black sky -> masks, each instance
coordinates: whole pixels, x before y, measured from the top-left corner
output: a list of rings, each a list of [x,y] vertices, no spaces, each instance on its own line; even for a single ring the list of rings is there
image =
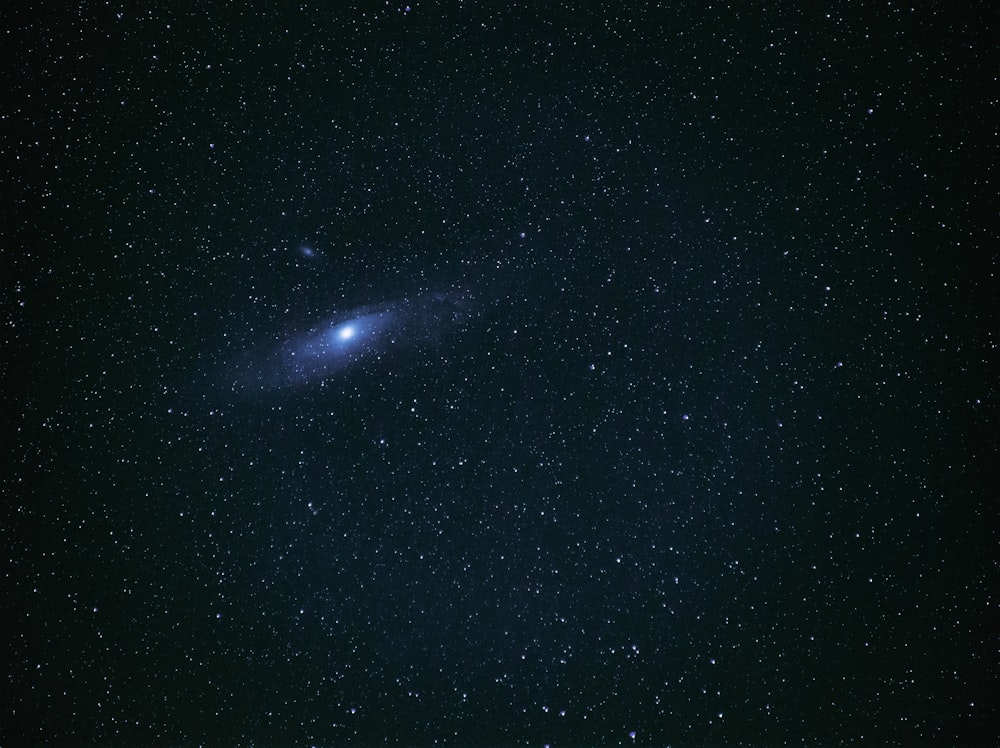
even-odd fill
[[[996,586],[996,14],[989,4],[833,4],[735,5],[477,4],[217,6],[84,4],[3,11],[2,175],[3,407],[8,434],[3,486],[3,689],[0,740],[4,745],[995,745],[997,731]],[[278,358],[322,328],[374,309],[391,309],[402,321],[353,360],[302,379],[275,376]]]

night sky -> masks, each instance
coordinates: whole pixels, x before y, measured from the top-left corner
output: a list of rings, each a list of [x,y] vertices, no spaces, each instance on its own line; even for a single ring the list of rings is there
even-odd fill
[[[995,745],[998,732],[997,587],[997,15],[992,3],[770,3],[767,10],[722,4],[480,3],[270,5],[81,3],[1,12],[4,82],[1,93],[3,462],[0,741],[4,745],[330,745],[581,746]]]

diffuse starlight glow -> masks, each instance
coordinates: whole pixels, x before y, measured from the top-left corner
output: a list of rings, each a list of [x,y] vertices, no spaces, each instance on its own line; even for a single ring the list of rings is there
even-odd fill
[[[306,358],[328,358],[347,357],[364,354],[365,349],[375,344],[382,333],[391,327],[394,316],[389,309],[326,325],[298,341],[298,345],[293,347],[288,354],[293,357]]]
[[[440,343],[448,333],[467,322],[471,315],[474,300],[469,292],[428,292],[413,298],[405,298],[377,305],[359,307],[334,316],[303,333],[294,335],[273,346],[253,349],[245,353],[231,370],[235,374],[226,378],[235,391],[264,391],[302,385],[324,380],[354,365],[404,348],[427,347]]]

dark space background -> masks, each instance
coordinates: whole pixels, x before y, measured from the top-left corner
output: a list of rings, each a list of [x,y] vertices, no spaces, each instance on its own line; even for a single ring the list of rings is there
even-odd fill
[[[123,4],[6,5],[3,18],[2,169],[3,580],[1,738],[2,745],[994,745],[996,740],[997,14],[992,3],[663,4]],[[439,330],[426,318],[412,347],[390,345],[320,380],[258,392],[230,386],[234,360],[267,378],[271,359],[254,355],[344,311],[435,292],[471,300],[467,322]]]

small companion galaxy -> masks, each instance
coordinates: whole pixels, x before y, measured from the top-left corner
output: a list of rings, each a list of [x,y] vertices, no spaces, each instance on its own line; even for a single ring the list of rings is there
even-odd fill
[[[722,747],[982,747],[1000,744],[997,638],[998,272],[996,3],[798,2],[460,3],[5,3],[0,144],[4,454],[0,516],[2,599],[0,746]]]

